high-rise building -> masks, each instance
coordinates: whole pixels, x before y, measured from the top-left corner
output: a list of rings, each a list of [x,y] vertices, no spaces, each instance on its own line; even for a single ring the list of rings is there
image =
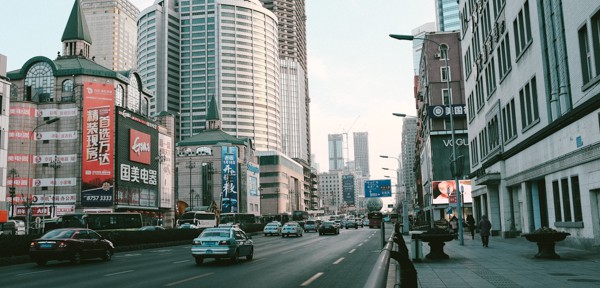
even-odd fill
[[[436,27],[434,22],[430,22],[422,25],[412,30],[411,33],[415,38],[412,42],[413,50],[413,66],[414,74],[417,75],[419,74],[421,57],[421,53],[423,45],[422,45],[424,40],[420,39],[424,37],[426,33],[432,32],[436,32]]]
[[[282,126],[282,152],[292,158],[298,158],[310,162],[310,118],[307,69],[306,27],[305,0],[261,0],[264,6],[275,14],[278,20],[280,72],[280,79]]]
[[[343,142],[343,134],[328,134],[329,167],[329,171],[340,170],[344,169]]]
[[[125,71],[136,67],[137,26],[136,21],[139,11],[129,0],[115,0],[111,1],[101,0],[82,0],[81,7],[88,24],[89,33],[93,42],[90,48],[90,55],[95,62],[114,71]]]
[[[180,51],[179,14],[175,9],[174,0],[162,0],[147,8],[140,13],[138,19],[138,53],[138,70],[146,87],[154,93],[155,97],[152,98],[150,105],[150,112],[153,116],[165,111],[175,115],[179,112],[179,83]],[[179,135],[180,128],[178,124],[179,116],[177,119],[175,135]]]
[[[401,176],[398,181],[402,191],[399,192],[403,193],[406,192],[411,203],[410,204],[419,203],[416,186],[416,176],[414,171],[416,155],[416,151],[417,127],[418,127],[417,123],[418,119],[415,117],[403,117],[401,147],[401,162],[400,160],[401,167],[399,167]]]
[[[353,135],[354,154],[355,168],[356,170],[360,171],[361,175],[368,178],[370,174],[369,161],[369,157],[368,132],[354,132]]]
[[[447,32],[452,31],[456,31],[460,29],[460,18],[458,6],[458,2],[455,0],[435,0],[436,17],[437,27],[438,31],[445,31]]]

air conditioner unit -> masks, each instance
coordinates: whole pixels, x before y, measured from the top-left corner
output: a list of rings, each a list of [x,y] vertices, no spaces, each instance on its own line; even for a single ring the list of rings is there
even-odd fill
[[[435,56],[434,57],[439,59],[440,57],[441,59],[441,53],[437,53],[433,55]]]

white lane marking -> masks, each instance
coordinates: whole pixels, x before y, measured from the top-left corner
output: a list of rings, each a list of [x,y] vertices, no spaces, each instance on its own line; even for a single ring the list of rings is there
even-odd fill
[[[359,245],[358,243],[358,247],[362,246],[363,244],[364,243],[360,243]]]
[[[117,255],[114,257],[130,257],[143,255],[139,253],[129,253],[131,254]]]
[[[295,251],[295,249],[291,249],[293,250],[288,250],[281,253],[281,254],[285,254]]]
[[[40,271],[31,272],[16,274],[16,276],[23,276],[28,275],[41,273],[53,271],[54,270],[44,270]]]
[[[307,280],[300,285],[301,286],[307,286],[309,285],[318,278],[325,273],[321,272],[319,272],[317,273]]]
[[[125,271],[124,271],[113,273],[103,275],[106,277],[117,275],[128,273],[130,273],[134,271],[135,270],[127,270]]]
[[[157,253],[162,253],[169,252],[172,250],[170,249],[161,249],[163,250],[158,250],[152,251],[150,252]]]
[[[356,251],[356,249],[353,249],[348,252],[350,254]]]
[[[207,273],[205,274],[204,274],[188,278],[184,279],[174,282],[164,285],[166,286],[172,286],[186,282],[196,279],[206,277],[211,275],[215,273]]]
[[[338,264],[346,258],[342,257],[340,258],[334,262],[333,261],[333,265],[337,265]]]
[[[192,260],[180,260],[182,261],[171,262],[174,264],[178,264],[188,262]]]

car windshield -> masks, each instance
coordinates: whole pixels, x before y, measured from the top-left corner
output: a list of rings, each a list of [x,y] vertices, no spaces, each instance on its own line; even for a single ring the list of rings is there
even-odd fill
[[[280,225],[276,224],[267,224],[266,227],[272,228],[276,228]]]
[[[315,223],[315,221],[307,221],[306,224],[310,224],[314,225]]]
[[[229,231],[206,231],[202,233],[200,237],[229,237],[230,235]]]
[[[56,229],[58,230],[53,230],[47,233],[40,238],[45,239],[58,239],[71,238],[72,236],[75,232],[74,230],[66,230]]]
[[[324,226],[327,225],[334,225],[334,222],[329,221],[323,222],[322,226],[323,224]]]

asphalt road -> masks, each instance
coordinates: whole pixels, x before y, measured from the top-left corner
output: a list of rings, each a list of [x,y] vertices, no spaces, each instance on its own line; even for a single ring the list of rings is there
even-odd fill
[[[105,288],[128,287],[257,287],[265,288],[272,287],[363,287],[381,249],[381,233],[379,229],[360,228],[352,229],[342,229],[340,234],[320,236],[316,233],[305,233],[303,237],[253,236],[255,247],[254,259],[250,261],[240,257],[239,264],[234,264],[227,260],[206,259],[200,267],[196,265],[190,251],[191,244],[171,247],[117,253],[109,263],[98,259],[88,260],[79,265],[74,265],[67,262],[49,261],[47,266],[39,267],[32,263],[0,267],[0,287],[101,287]],[[390,225],[386,232],[388,238],[392,226]]]

